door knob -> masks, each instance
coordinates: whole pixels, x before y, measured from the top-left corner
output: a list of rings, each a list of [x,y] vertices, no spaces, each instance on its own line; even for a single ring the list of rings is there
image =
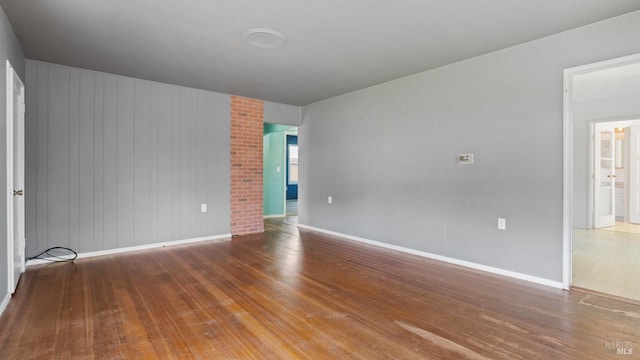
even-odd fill
[[[13,193],[14,196],[22,196],[24,195],[24,191],[22,190],[14,190]]]

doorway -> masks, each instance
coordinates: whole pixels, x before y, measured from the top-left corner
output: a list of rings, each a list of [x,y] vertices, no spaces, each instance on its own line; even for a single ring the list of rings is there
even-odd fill
[[[286,133],[286,216],[297,216],[298,202],[298,167],[299,163],[298,150],[298,135],[290,132]]]
[[[585,228],[602,229],[613,228],[621,230],[634,228],[623,224],[640,224],[640,118],[625,121],[603,122],[595,122],[591,124],[591,146],[589,162],[590,166],[589,189],[589,197],[587,214],[592,214],[593,218],[590,226]]]
[[[264,218],[283,217],[297,217],[298,179],[298,144],[297,139],[298,129],[294,126],[265,123],[263,134],[263,154],[264,208],[263,212]]]
[[[640,215],[638,176],[640,169],[640,117],[640,54],[565,70],[564,129],[564,159],[563,190],[564,213],[563,217],[564,265],[563,286],[567,288],[575,287],[640,301],[640,269],[635,264],[640,252],[640,233],[633,234],[633,229],[640,229],[640,225],[634,225],[634,211]]]
[[[24,85],[7,59],[6,66],[7,95],[6,122],[7,188],[7,247],[8,273],[8,293],[13,294],[16,290],[20,275],[25,271],[25,213],[24,190],[24,117],[25,111],[24,94]]]

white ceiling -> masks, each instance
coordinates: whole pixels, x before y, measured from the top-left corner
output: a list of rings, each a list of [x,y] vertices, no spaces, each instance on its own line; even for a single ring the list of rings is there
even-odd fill
[[[275,0],[0,0],[27,57],[38,60],[295,105],[302,105],[556,33],[640,9],[640,0],[325,0],[319,1]],[[286,34],[287,44],[279,49],[263,49],[250,47],[242,41],[242,33],[251,28],[271,28]]]

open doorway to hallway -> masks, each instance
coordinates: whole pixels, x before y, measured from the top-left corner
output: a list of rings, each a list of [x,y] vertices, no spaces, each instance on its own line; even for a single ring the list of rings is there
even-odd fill
[[[298,146],[298,142],[297,127],[296,129],[287,131],[285,135],[286,137],[286,180],[285,178],[286,186],[286,216],[298,216],[298,171],[299,167]]]
[[[294,126],[265,123],[263,131],[263,158],[264,170],[263,174],[264,184],[264,218],[287,217],[297,220],[298,180],[298,128]]]
[[[571,75],[569,88],[570,111],[572,130],[572,194],[571,263],[570,286],[640,301],[640,265],[637,260],[640,256],[640,56],[632,61],[583,68]]]
[[[640,255],[640,178],[640,120],[629,120],[612,122],[595,122],[591,124],[591,138],[589,163],[591,167],[588,179],[589,187],[588,214],[592,214],[591,225],[588,229],[574,229],[573,256],[573,264],[574,274],[573,285],[578,287],[632,299],[640,300],[640,268],[635,267]]]

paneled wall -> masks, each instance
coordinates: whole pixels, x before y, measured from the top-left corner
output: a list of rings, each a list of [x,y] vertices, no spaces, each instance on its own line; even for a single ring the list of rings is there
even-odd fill
[[[27,108],[26,119],[26,144],[27,254],[32,255],[51,246],[68,246],[79,252],[88,252],[178,240],[212,236],[230,233],[230,124],[230,95],[221,94],[35,61],[27,60],[26,67]],[[200,212],[200,204],[208,204],[208,213]]]

